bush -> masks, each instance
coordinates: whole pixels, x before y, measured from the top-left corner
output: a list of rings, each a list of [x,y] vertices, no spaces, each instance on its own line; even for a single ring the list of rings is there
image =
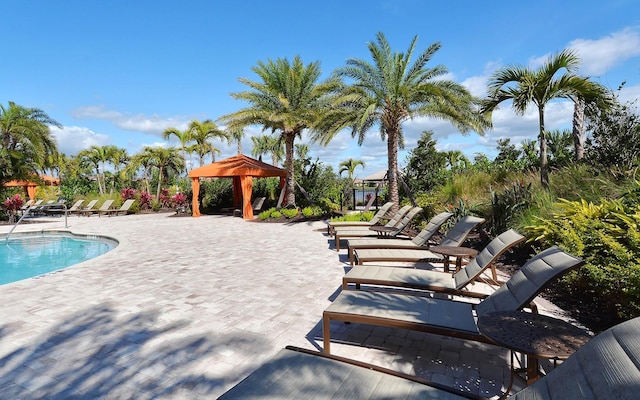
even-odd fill
[[[620,320],[628,319],[640,316],[640,204],[629,207],[620,200],[603,200],[600,204],[584,201],[570,201],[564,200],[555,205],[558,210],[549,218],[538,218],[536,223],[525,228],[543,247],[556,244],[570,253],[583,258],[586,263],[582,268],[567,275],[561,282],[568,295],[590,302],[589,308],[597,310],[604,315],[614,315]]]
[[[284,208],[280,210],[281,214],[285,216],[285,218],[290,219],[295,217],[298,215],[299,211],[297,208],[290,208],[292,209],[286,208]]]

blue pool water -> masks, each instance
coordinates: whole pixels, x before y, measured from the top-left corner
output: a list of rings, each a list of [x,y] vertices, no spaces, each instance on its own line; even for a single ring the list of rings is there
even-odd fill
[[[61,269],[101,255],[116,247],[117,241],[103,237],[74,235],[69,233],[39,233],[27,234],[21,233],[12,235],[7,242],[4,237],[0,240],[0,285],[17,281],[40,275]]]

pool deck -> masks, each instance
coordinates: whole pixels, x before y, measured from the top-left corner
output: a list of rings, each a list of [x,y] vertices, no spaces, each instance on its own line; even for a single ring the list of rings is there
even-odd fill
[[[121,245],[101,257],[46,275],[0,286],[0,398],[19,398],[192,399],[217,397],[287,345],[322,350],[321,314],[340,291],[341,279],[349,265],[345,251],[337,253],[327,235],[325,222],[289,224],[256,223],[229,216],[171,217],[169,213],[110,217],[68,217],[69,231],[105,235],[118,239]],[[499,347],[416,332],[354,324],[332,323],[332,353],[420,376],[489,397],[500,393],[509,382],[509,353]],[[64,218],[42,218],[50,222],[17,226],[17,232],[64,228]],[[543,300],[538,302],[544,313],[557,314],[562,312]],[[0,234],[6,234],[11,226],[0,226]]]

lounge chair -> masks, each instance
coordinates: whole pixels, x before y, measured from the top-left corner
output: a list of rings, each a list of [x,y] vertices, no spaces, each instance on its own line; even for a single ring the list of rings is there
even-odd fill
[[[86,207],[80,207],[74,210],[70,210],[70,214],[78,214],[78,216],[86,212],[92,211],[98,201],[94,199],[89,202]]]
[[[83,204],[85,200],[83,199],[79,200],[78,200],[66,211],[69,213],[74,213],[81,209],[81,205]]]
[[[266,197],[258,197],[260,198],[256,198],[252,204],[252,209],[254,213],[259,213],[262,209],[263,206],[266,199]],[[243,214],[243,210],[241,209],[234,209],[233,212],[233,216],[242,216]]]
[[[90,216],[95,213],[99,214],[105,212],[109,210],[114,200],[108,199],[109,200],[105,200],[103,204],[97,209],[89,209],[83,210],[83,214]]]
[[[108,209],[105,211],[99,211],[98,213],[99,217],[102,214],[107,214],[108,216],[115,215],[117,216],[120,212],[126,214],[129,210],[135,201],[135,199],[128,199],[123,203],[119,209]]]
[[[85,201],[83,200],[78,200],[67,210],[64,202],[62,202],[45,206],[44,210],[43,210],[46,215],[61,215],[67,213],[72,213],[79,209],[80,205]]]
[[[445,256],[435,253],[427,249],[408,249],[392,248],[388,249],[382,248],[368,248],[366,249],[357,249],[353,251],[353,257],[357,264],[361,265],[365,263],[374,261],[381,262],[445,262]],[[441,246],[461,246],[473,229],[485,222],[485,219],[472,216],[465,216],[460,220],[446,233],[444,238],[437,244]]]
[[[527,239],[513,230],[508,230],[492,240],[484,249],[461,270],[452,275],[446,272],[398,267],[372,266],[356,266],[346,273],[343,279],[343,290],[350,289],[349,284],[354,284],[356,289],[360,289],[360,284],[380,286],[387,286],[426,290],[481,298],[487,295],[470,291],[466,288],[478,279],[483,272],[491,267],[492,272],[492,283],[497,283],[497,275],[495,269],[495,262],[508,250]]]
[[[354,263],[353,251],[356,249],[381,248],[416,249],[420,249],[424,247],[435,233],[437,233],[440,228],[453,214],[449,212],[444,212],[438,214],[431,219],[423,230],[417,235],[410,240],[393,238],[384,241],[368,238],[356,238],[347,240],[349,260],[352,266]]]
[[[32,199],[29,200],[23,204],[24,205],[20,208],[20,212],[23,213],[28,209],[29,209],[34,202],[34,200],[30,200]]]
[[[379,225],[372,225],[368,227],[360,227],[356,226],[350,227],[349,226],[345,227],[336,228],[334,235],[336,250],[340,252],[340,242],[343,238],[354,237],[360,237],[379,236],[371,229]],[[382,225],[383,228],[396,229],[400,223],[404,222],[404,216],[411,211],[413,207],[409,205],[407,205],[398,210],[390,220],[384,225]]]
[[[371,220],[367,221],[329,221],[327,224],[327,234],[331,236],[335,233],[335,228],[338,227],[356,226],[363,227],[368,227],[372,225],[377,224],[381,219],[386,218],[389,211],[394,203],[392,202],[387,202],[378,210]]]
[[[349,290],[341,292],[323,314],[323,329],[324,351],[330,353],[330,324],[332,320],[407,329],[484,342],[490,342],[478,332],[475,318],[485,313],[500,311],[518,311],[529,305],[532,301],[549,283],[567,272],[584,264],[583,260],[575,257],[554,246],[538,254],[527,262],[504,284],[477,304],[466,302],[411,295],[369,291],[359,291]]]
[[[224,400],[239,399],[298,399],[311,397],[327,399],[346,398],[371,399],[419,399],[478,398],[470,394],[462,392],[422,379],[368,364],[344,358],[291,347],[287,347],[219,398]],[[593,399],[598,400],[621,399],[636,399],[640,390],[640,341],[636,339],[640,334],[640,317],[619,324],[601,333],[588,342],[548,374],[533,384],[506,398],[512,400],[532,399],[545,400],[559,399],[574,400]]]

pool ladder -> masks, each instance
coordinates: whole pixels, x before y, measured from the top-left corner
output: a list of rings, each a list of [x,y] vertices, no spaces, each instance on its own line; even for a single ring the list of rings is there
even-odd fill
[[[19,219],[13,226],[7,234],[5,238],[5,240],[7,243],[10,235],[20,223],[29,213],[31,209],[31,206],[24,211],[22,215]],[[61,204],[64,208],[65,222],[65,229],[69,228],[68,227],[67,218],[68,214],[66,204]]]

